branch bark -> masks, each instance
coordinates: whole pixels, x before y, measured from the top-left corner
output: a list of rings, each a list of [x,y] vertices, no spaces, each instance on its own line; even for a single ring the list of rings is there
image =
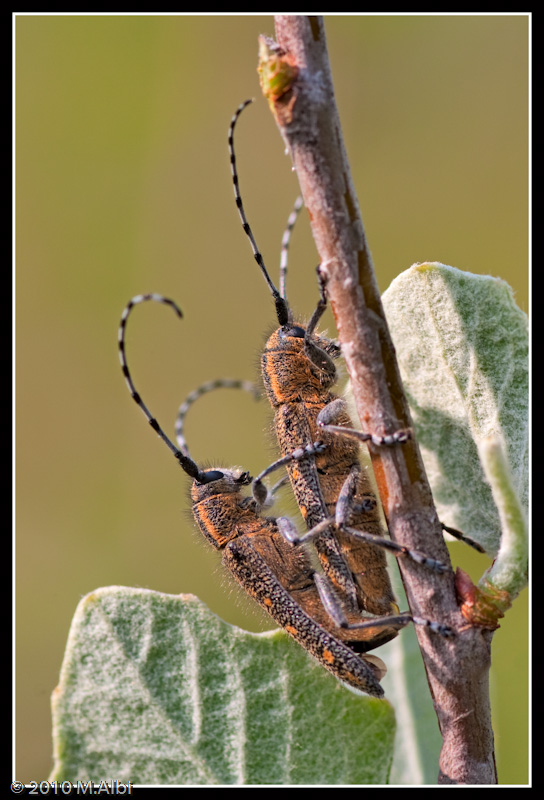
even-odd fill
[[[278,47],[267,97],[298,177],[327,284],[327,288],[363,429],[387,435],[412,423],[378,289],[342,137],[327,50],[323,18],[319,17],[280,15],[275,18]],[[489,784],[497,783],[488,686],[491,632],[467,625],[457,606],[453,571],[440,576],[404,558],[399,564],[411,612],[416,616],[443,622],[454,628],[455,635],[448,640],[415,626],[443,739],[438,783]],[[392,539],[411,548],[425,551],[432,557],[449,564],[449,556],[417,443],[413,440],[402,446],[387,448],[369,447],[383,507]]]

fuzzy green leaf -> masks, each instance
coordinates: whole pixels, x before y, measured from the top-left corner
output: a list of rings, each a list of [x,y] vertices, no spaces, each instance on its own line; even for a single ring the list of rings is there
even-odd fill
[[[528,340],[526,315],[516,306],[511,288],[500,279],[468,273],[437,263],[415,264],[395,279],[382,297],[424,460],[440,518],[445,523],[462,530],[481,544],[492,555],[498,551],[501,535],[501,518],[478,453],[482,442],[492,436],[502,442],[516,494],[523,510],[528,506]]]
[[[397,725],[393,762],[389,781],[391,785],[435,785],[439,771],[439,762],[442,740],[422,658],[414,627],[410,626],[400,632],[398,636],[380,648],[377,654],[387,663],[388,671],[382,682],[386,696],[394,708]],[[397,564],[391,564],[391,576],[394,593],[402,610],[408,607]]]
[[[393,710],[387,701],[359,695],[344,688],[281,631],[253,635],[222,622],[192,595],[172,596],[139,589],[111,587],[97,590],[81,600],[73,620],[59,684],[53,695],[54,746],[55,766],[51,779],[95,780],[114,778],[136,784],[224,785],[233,784],[386,784],[392,758],[395,725]]]

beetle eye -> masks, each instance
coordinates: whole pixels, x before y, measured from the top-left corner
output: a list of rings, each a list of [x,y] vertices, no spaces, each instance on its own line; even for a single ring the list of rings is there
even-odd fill
[[[283,326],[280,331],[280,336],[285,337],[304,338],[306,333],[302,327],[294,325],[289,326]]]
[[[197,482],[203,485],[214,482],[223,478],[224,477],[224,473],[218,470],[213,470],[204,473],[202,481]]]

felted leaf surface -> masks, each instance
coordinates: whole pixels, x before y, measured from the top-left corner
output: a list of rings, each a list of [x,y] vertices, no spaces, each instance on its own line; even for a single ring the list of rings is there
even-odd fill
[[[514,488],[522,506],[526,509],[528,500],[528,347],[527,316],[516,306],[511,288],[503,280],[469,273],[437,263],[415,264],[395,279],[382,297],[424,460],[440,519],[476,539],[491,554],[497,553],[501,532],[499,514],[480,462],[479,449],[487,437],[496,437],[502,444],[509,466]]]
[[[281,631],[253,635],[223,622],[192,595],[173,596],[140,589],[109,587],[91,593],[81,600],[73,620],[59,684],[53,695],[54,770],[51,779],[88,780],[114,779],[135,784],[225,785],[232,784],[385,784],[391,764],[395,727],[393,710],[387,701],[356,694],[343,687]]]

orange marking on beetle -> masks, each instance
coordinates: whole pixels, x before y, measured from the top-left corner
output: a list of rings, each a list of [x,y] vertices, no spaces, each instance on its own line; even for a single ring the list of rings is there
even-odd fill
[[[331,665],[334,661],[334,656],[330,650],[323,650],[322,655],[323,660]]]
[[[294,627],[290,625],[286,625],[285,628],[286,632],[293,636],[296,636],[298,632],[297,628]]]

